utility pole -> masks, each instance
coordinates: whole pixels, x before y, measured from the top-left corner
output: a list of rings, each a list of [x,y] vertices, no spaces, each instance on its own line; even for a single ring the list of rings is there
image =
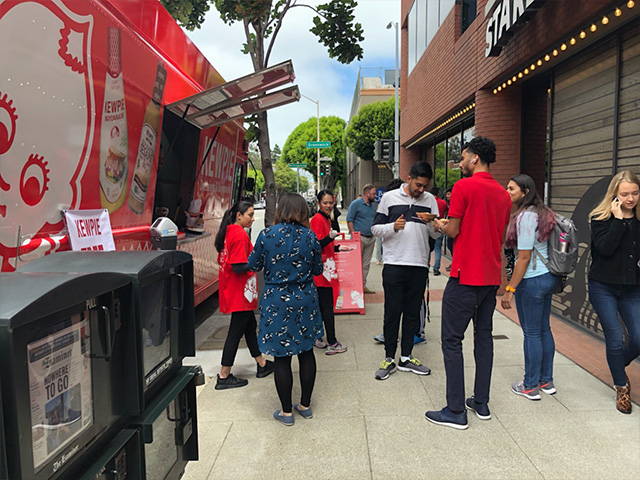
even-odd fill
[[[312,102],[316,104],[317,110],[317,138],[317,142],[320,142],[320,100],[315,100],[301,93],[301,96]],[[317,169],[316,194],[321,190],[320,185],[320,148],[317,148]]]
[[[390,22],[386,28],[389,29],[393,26],[395,27],[395,84],[395,100],[394,123],[394,156],[393,173],[396,178],[399,176],[399,162],[400,158],[399,153],[400,148],[399,141],[399,26],[398,22]]]

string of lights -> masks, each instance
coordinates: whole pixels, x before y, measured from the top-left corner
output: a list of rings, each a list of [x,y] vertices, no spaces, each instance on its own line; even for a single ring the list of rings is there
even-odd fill
[[[410,148],[420,142],[434,133],[447,126],[459,118],[466,114],[472,110],[476,108],[476,103],[474,102],[467,105],[458,111],[454,113],[448,117],[432,129],[410,144],[405,148]]]
[[[589,34],[594,33],[598,31],[598,24],[605,26],[609,25],[610,21],[610,17],[618,18],[622,16],[625,9],[633,9],[636,5],[635,0],[628,0],[625,4],[615,8],[610,15],[605,14],[599,21],[592,22],[589,26],[582,29],[577,33],[570,37],[529,65],[523,68],[512,76],[500,84],[493,88],[492,93],[496,95],[525,77],[546,63],[555,59],[574,46],[580,41],[586,39]]]

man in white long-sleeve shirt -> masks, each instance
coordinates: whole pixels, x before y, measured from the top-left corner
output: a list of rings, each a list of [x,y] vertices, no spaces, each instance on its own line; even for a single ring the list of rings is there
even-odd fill
[[[383,283],[385,299],[384,310],[384,321],[385,357],[375,375],[375,379],[384,380],[397,369],[421,375],[428,375],[431,371],[412,355],[414,335],[418,333],[421,303],[427,286],[429,257],[430,258],[429,237],[437,238],[441,235],[432,227],[431,220],[439,215],[436,199],[427,190],[433,176],[432,167],[424,161],[413,165],[410,171],[408,181],[399,188],[385,193],[380,202],[372,228],[373,235],[382,239],[383,251]],[[402,324],[401,355],[397,367],[394,360],[396,351],[401,320]]]

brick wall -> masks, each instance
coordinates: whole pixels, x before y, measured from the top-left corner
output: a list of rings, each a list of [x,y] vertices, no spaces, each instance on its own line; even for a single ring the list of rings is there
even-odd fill
[[[407,72],[408,58],[408,32],[405,22],[401,37],[401,79],[402,85],[400,142],[405,144],[416,138],[443,117],[476,97],[476,133],[489,136],[498,143],[498,162],[495,166],[495,172],[502,180],[520,168],[521,90],[513,86],[497,96],[482,89],[491,88],[526,62],[534,60],[561,41],[570,33],[582,27],[605,9],[621,4],[620,0],[549,0],[513,37],[498,57],[486,58],[484,53],[486,21],[483,14],[487,0],[478,0],[478,16],[468,29],[460,35],[461,5],[457,4],[439,30],[411,73]],[[401,173],[407,170],[417,157],[409,150],[401,149]],[[414,0],[402,0],[402,17],[404,22]],[[562,58],[568,58],[569,50]]]
[[[493,140],[496,144],[497,149],[496,162],[491,168],[492,175],[502,184],[506,185],[508,179],[519,172],[520,164],[521,108],[521,88],[517,86],[506,90],[502,95],[494,95],[487,90],[479,90],[476,95],[476,121],[475,132],[477,136],[484,136]]]

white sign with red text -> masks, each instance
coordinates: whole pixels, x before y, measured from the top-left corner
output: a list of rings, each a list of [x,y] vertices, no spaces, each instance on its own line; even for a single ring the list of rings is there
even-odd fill
[[[73,251],[115,251],[115,246],[110,221],[109,213],[107,209],[100,210],[91,210],[65,211],[65,217],[68,230],[71,247]]]

